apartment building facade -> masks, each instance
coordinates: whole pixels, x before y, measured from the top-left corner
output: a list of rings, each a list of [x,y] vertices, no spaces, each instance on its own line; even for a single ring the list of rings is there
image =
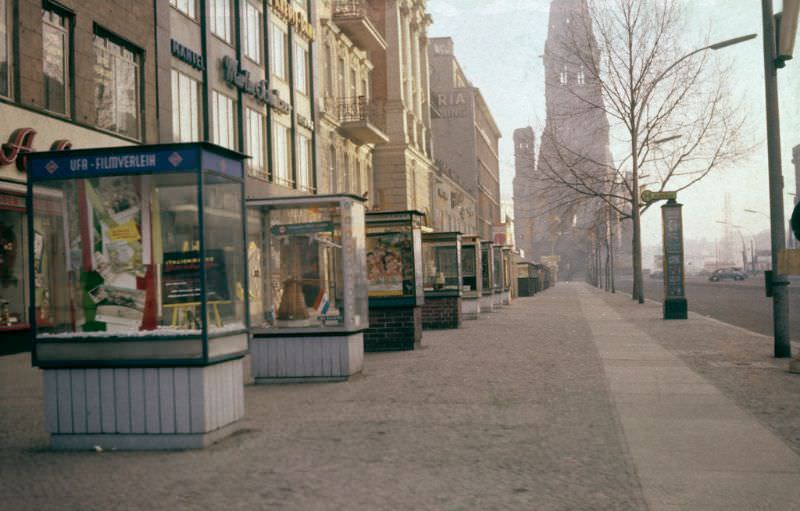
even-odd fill
[[[466,77],[454,54],[452,38],[430,38],[429,48],[432,106],[431,110],[433,141],[437,159],[456,172],[467,191],[475,197],[477,212],[477,234],[484,239],[492,239],[492,227],[500,222],[499,140],[501,133],[479,89],[473,86]]]

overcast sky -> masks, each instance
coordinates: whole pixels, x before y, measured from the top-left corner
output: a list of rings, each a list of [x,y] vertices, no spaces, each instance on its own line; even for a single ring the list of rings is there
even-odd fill
[[[503,134],[501,142],[501,187],[504,197],[512,197],[513,161],[513,129],[529,125],[533,126],[538,140],[545,123],[544,73],[541,57],[547,34],[549,0],[429,0],[428,9],[434,19],[430,36],[449,36],[453,38],[455,53],[471,82],[481,89]],[[684,204],[685,237],[714,239],[722,236],[723,206],[726,192],[731,195],[733,223],[743,226],[743,235],[768,228],[768,219],[764,216],[743,212],[747,209],[769,212],[768,191],[761,27],[762,22],[760,2],[753,0],[684,0],[690,12],[691,25],[700,33],[710,30],[712,42],[756,32],[760,38],[719,51],[720,56],[729,59],[735,70],[735,93],[743,96],[748,103],[750,128],[759,144],[749,159],[733,168],[724,168],[681,195],[678,200]],[[791,162],[791,147],[800,143],[800,50],[797,59],[779,71],[783,164],[786,192],[795,192],[794,168]],[[648,211],[643,219],[645,245],[661,245],[660,211],[656,208]],[[794,196],[784,195],[788,220]],[[775,11],[780,10],[781,0],[776,0]]]

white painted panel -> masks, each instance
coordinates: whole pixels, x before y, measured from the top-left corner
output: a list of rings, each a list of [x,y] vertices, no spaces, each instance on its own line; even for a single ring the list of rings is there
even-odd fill
[[[119,433],[131,433],[131,410],[129,376],[129,369],[125,368],[114,369],[114,381],[116,430]]]
[[[86,404],[87,428],[87,433],[102,433],[102,416],[100,386],[100,371],[97,369],[86,369],[84,372],[85,382]]]
[[[57,374],[56,370],[47,369],[43,371],[44,397],[45,412],[44,416],[45,422],[45,431],[52,433],[58,433],[58,407]]]
[[[72,409],[73,420],[72,429],[74,433],[87,433],[87,414],[85,381],[86,375],[86,371],[82,369],[70,370],[72,402],[73,411]]]
[[[104,433],[116,433],[115,417],[116,411],[115,407],[114,382],[114,369],[99,369],[100,383],[101,415],[101,431]]]
[[[131,432],[140,434],[146,432],[145,415],[145,396],[144,369],[138,368],[133,368],[129,370],[129,386],[130,398],[131,420]]]
[[[197,367],[188,368],[189,376],[190,402],[190,425],[192,433],[201,433],[206,431],[205,426],[206,423],[205,418],[205,394],[203,374],[203,368]]]
[[[174,387],[176,399],[175,400],[175,429],[177,433],[187,433],[191,432],[190,400],[189,381],[189,369],[184,367],[174,368]]]
[[[145,423],[145,433],[160,433],[160,421],[158,379],[158,370],[153,368],[144,368]]]
[[[159,372],[159,387],[160,413],[161,433],[168,434],[175,433],[175,406],[174,383],[174,368],[162,368],[158,370]]]
[[[57,369],[57,376],[58,415],[58,433],[72,433],[72,413],[70,369]]]

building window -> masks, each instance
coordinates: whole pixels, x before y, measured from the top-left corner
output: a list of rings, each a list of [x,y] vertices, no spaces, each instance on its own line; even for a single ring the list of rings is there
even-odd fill
[[[325,92],[327,97],[332,97],[333,75],[333,69],[332,50],[330,45],[326,43],[325,46],[325,67],[324,72],[325,84]]]
[[[562,85],[566,85],[568,82],[568,72],[567,67],[568,66],[564,65],[561,70],[559,78],[560,82]]]
[[[289,145],[289,128],[277,122],[273,122],[273,154],[274,158],[273,167],[273,182],[283,185],[291,185],[292,181],[290,174],[289,163],[290,146]]]
[[[200,140],[199,103],[199,82],[188,76],[176,70],[171,70],[172,87],[173,141],[178,142],[191,142]]]
[[[196,0],[170,0],[170,5],[180,12],[192,19],[196,19]]]
[[[298,156],[297,160],[298,164],[297,175],[298,189],[305,191],[311,191],[313,187],[311,176],[312,165],[311,164],[311,142],[310,138],[302,134],[298,134],[297,138],[298,144]]]
[[[295,42],[294,61],[294,73],[295,89],[303,94],[308,95],[308,61],[306,49],[299,44]]]
[[[210,0],[210,14],[209,19],[211,32],[226,42],[231,44],[231,13],[230,0]]]
[[[282,80],[286,80],[287,72],[287,34],[281,27],[274,23],[271,23],[270,38],[270,53],[271,71],[274,76]]]
[[[348,193],[352,193],[352,179],[350,165],[350,159],[349,154],[345,151],[343,155],[343,168],[344,188],[344,192]]]
[[[0,0],[0,96],[5,96],[7,97],[11,95],[10,84],[10,40],[11,27],[10,4],[9,0]]]
[[[584,85],[585,83],[584,65],[581,65],[579,71],[577,75],[577,79],[576,80],[578,85]]]
[[[95,65],[94,77],[95,87],[95,103],[97,126],[133,138],[140,138],[140,83],[139,70],[140,54],[126,43],[110,36],[94,34]]]
[[[346,93],[345,78],[345,62],[343,58],[338,58],[337,79],[337,91],[339,96],[344,97]]]
[[[246,113],[247,145],[246,150],[250,157],[248,162],[249,174],[262,179],[268,179],[268,174],[266,166],[265,138],[264,133],[265,118],[264,114],[253,109],[247,108]]]
[[[213,119],[212,123],[214,143],[232,150],[236,150],[235,133],[235,119],[234,100],[227,96],[216,91],[212,91],[212,101]]]
[[[357,91],[358,84],[356,71],[353,67],[350,70],[350,98],[356,98],[358,94]]]
[[[261,13],[256,5],[248,1],[245,4],[244,29],[244,37],[245,41],[244,48],[244,55],[256,63],[261,63]]]
[[[69,67],[70,43],[69,30],[70,20],[62,14],[45,8],[42,15],[43,51],[44,96],[43,107],[49,111],[65,115],[69,114]]]
[[[335,146],[331,145],[329,149],[329,162],[328,160],[329,168],[329,176],[331,189],[331,193],[338,193],[340,189],[339,184],[339,179],[337,171],[337,158]]]

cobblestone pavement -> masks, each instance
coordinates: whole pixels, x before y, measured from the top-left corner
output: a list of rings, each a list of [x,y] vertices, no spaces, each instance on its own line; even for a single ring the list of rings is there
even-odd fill
[[[738,405],[746,410],[785,441],[796,453],[800,454],[800,375],[788,373],[788,359],[777,359],[773,357],[773,338],[737,328],[690,312],[689,321],[662,321],[661,305],[650,302],[633,308],[630,295],[603,293],[603,299],[627,320],[658,341],[660,345],[677,355],[693,370],[711,382]],[[793,354],[798,353],[798,346],[794,345]],[[689,295],[689,310],[693,308]]]
[[[461,330],[425,332],[423,349],[412,352],[368,354],[364,374],[345,383],[247,387],[244,431],[202,451],[157,453],[105,452],[61,453],[49,451],[43,427],[40,377],[25,356],[0,357],[0,480],[4,508],[17,510],[210,509],[264,509],[519,510],[646,509],[643,497],[607,387],[602,367],[572,286],[561,286],[465,324]]]

